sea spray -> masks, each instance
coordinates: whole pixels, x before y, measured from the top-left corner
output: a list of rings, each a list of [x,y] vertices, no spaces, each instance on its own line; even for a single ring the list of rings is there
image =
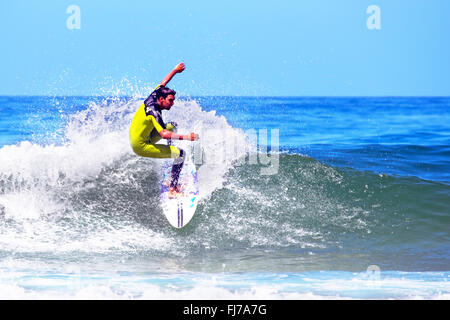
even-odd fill
[[[2,97],[15,112],[6,112],[7,136],[0,149],[0,290],[7,297],[114,298],[118,299],[203,297],[226,298],[433,298],[448,299],[449,233],[448,135],[449,103],[447,98],[289,98],[210,97],[178,102],[170,113],[164,113],[165,121],[177,121],[181,131],[206,131],[200,144],[180,141],[178,146],[199,148],[204,156],[198,167],[210,165],[204,176],[209,179],[203,187],[206,192],[191,223],[181,230],[175,230],[167,224],[159,206],[159,160],[137,157],[128,146],[128,125],[143,99],[86,97]],[[276,174],[262,175],[261,149],[245,139],[250,129],[257,133],[263,128],[280,130],[279,168]],[[380,271],[376,280],[362,277],[373,268]],[[27,125],[13,114],[36,116]],[[207,134],[216,128],[217,137]]]

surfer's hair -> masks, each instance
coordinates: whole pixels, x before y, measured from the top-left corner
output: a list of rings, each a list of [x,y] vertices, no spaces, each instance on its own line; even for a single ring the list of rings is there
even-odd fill
[[[167,87],[160,87],[156,92],[156,97],[158,100],[161,96],[164,99],[166,99],[168,95],[176,95],[176,91],[173,90]]]

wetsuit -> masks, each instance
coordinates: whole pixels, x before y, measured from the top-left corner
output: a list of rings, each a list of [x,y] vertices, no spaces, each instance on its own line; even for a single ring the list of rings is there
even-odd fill
[[[176,147],[163,144],[155,144],[161,139],[160,132],[164,129],[171,130],[175,129],[172,125],[164,123],[162,118],[161,109],[157,103],[157,92],[162,86],[158,85],[137,111],[132,121],[129,132],[130,142],[132,149],[136,154],[144,157],[157,158],[175,158],[172,168],[172,172],[171,187],[176,187],[178,183],[178,178],[184,162],[185,153],[183,150]]]

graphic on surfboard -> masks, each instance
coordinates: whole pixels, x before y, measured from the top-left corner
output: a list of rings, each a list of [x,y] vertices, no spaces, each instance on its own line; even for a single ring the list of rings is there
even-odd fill
[[[179,177],[178,183],[181,185],[181,190],[174,198],[169,198],[169,190],[171,178],[172,161],[165,161],[163,165],[163,174],[161,186],[161,204],[164,214],[171,225],[176,228],[181,228],[187,225],[191,220],[195,213],[198,201],[199,195],[198,179],[196,169],[190,157],[186,157],[186,159]]]

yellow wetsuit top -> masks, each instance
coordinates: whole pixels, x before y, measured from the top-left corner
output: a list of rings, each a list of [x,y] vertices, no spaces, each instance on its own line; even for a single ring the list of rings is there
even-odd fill
[[[166,126],[163,121],[160,108],[157,104],[157,90],[163,86],[158,85],[137,111],[132,121],[129,131],[130,143],[133,150],[136,154],[144,157],[159,158],[178,158],[180,155],[180,150],[176,147],[163,144],[156,144],[161,138],[160,133]],[[167,127],[167,129],[172,129]]]

